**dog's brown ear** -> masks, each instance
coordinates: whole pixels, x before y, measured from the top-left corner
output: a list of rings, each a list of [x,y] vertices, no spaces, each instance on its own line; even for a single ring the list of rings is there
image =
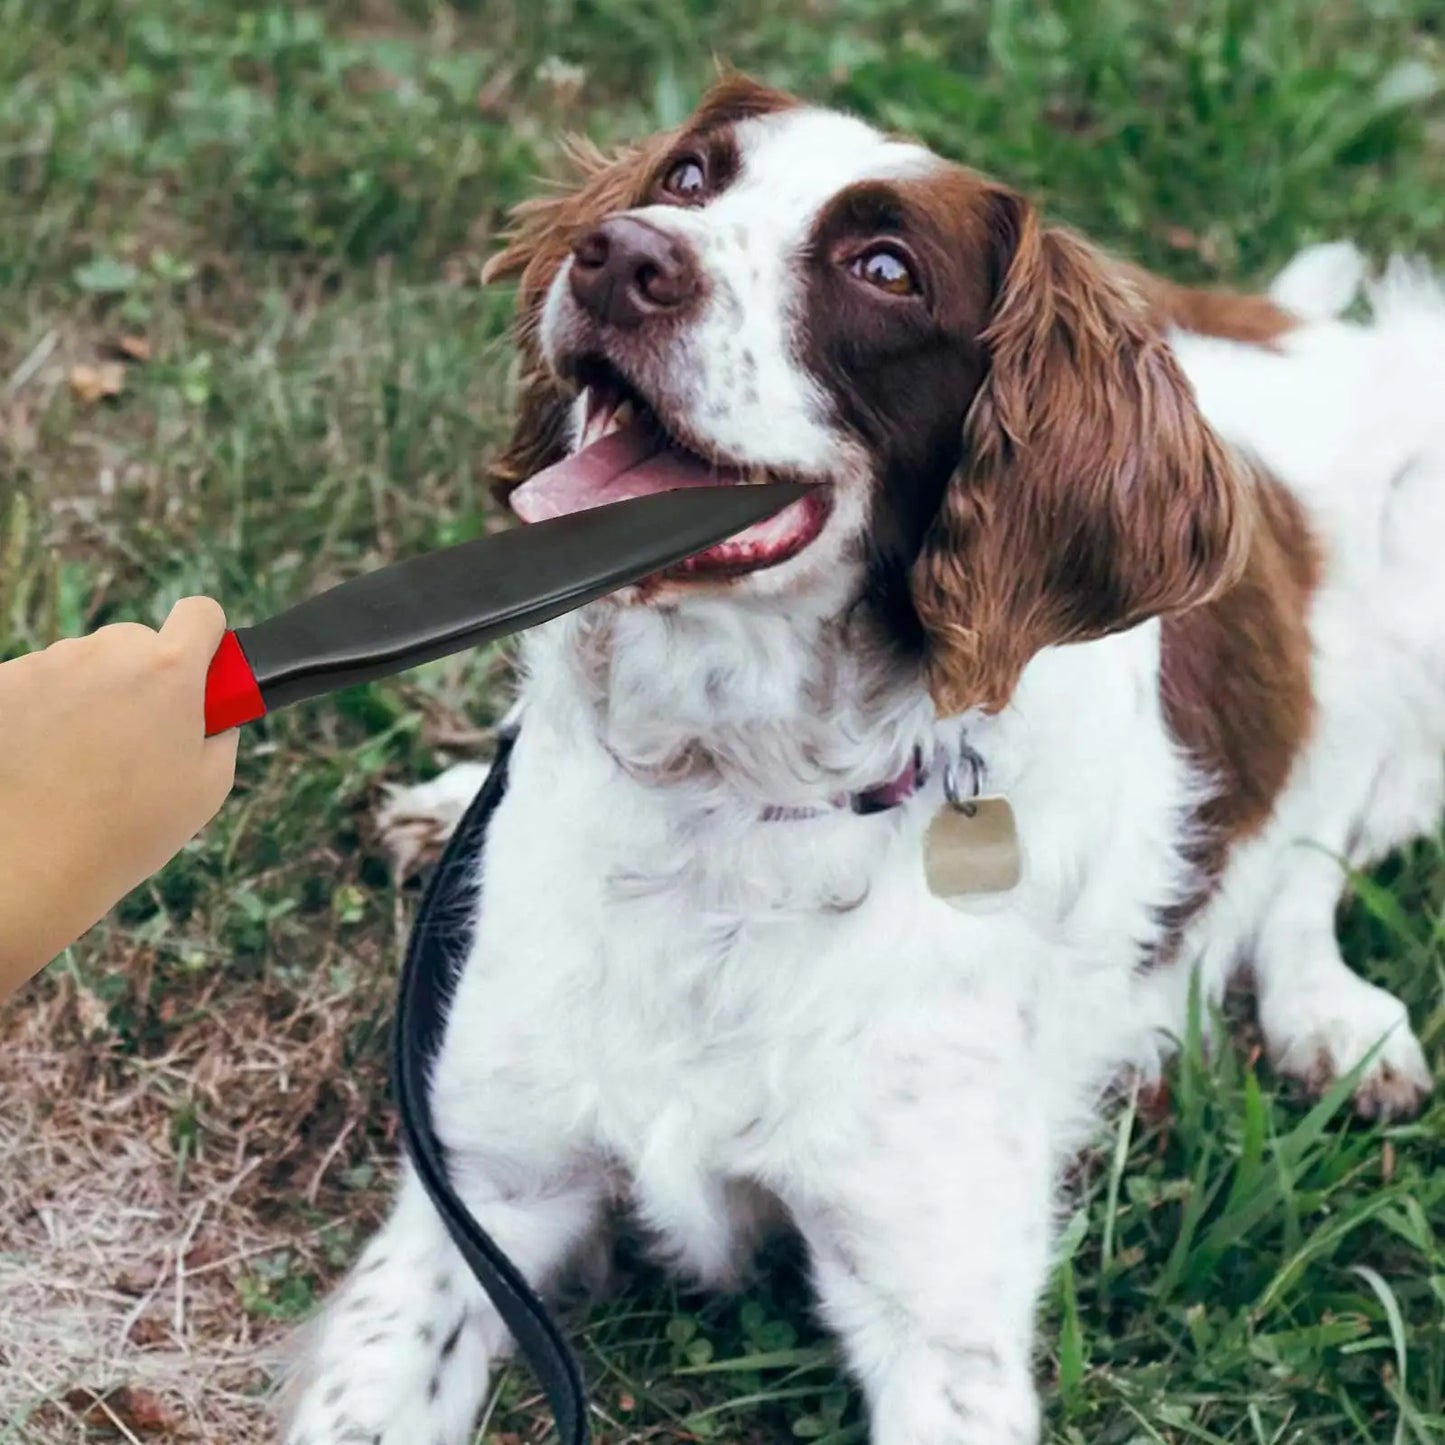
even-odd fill
[[[493,491],[503,500],[513,487],[563,455],[566,447],[567,403],[544,364],[536,332],[549,287],[578,237],[610,215],[641,203],[653,172],[673,140],[671,135],[662,135],[607,154],[587,140],[572,138],[565,148],[578,178],[549,194],[524,201],[515,208],[503,248],[489,259],[481,272],[484,285],[500,279],[519,279],[515,333],[520,353],[520,373],[513,433],[506,448],[490,467]]]
[[[982,339],[989,369],[967,417],[962,465],[947,490],[911,575],[912,596],[927,641],[929,685],[941,713],[1004,707],[1028,661],[1044,647],[1102,636],[1196,604],[1228,586],[1240,568],[1253,511],[1251,484],[1199,412],[1191,386],[1127,278],[1069,231],[1043,228],[1029,203],[1001,187],[990,196],[990,249],[996,296]]]

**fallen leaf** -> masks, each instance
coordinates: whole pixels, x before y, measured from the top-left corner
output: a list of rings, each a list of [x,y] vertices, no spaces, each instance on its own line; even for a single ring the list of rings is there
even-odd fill
[[[173,1337],[167,1324],[163,1319],[143,1314],[133,1325],[128,1336],[129,1343],[139,1349],[167,1346],[173,1344]]]
[[[113,1281],[113,1287],[119,1292],[134,1296],[143,1296],[159,1286],[168,1272],[169,1261],[147,1261],[122,1271]]]
[[[125,1385],[101,1392],[87,1387],[75,1387],[64,1396],[66,1405],[78,1415],[87,1429],[117,1435],[127,1431],[132,1436],[175,1437],[182,1423],[159,1395],[140,1387]]]
[[[119,396],[124,389],[125,379],[125,367],[118,362],[108,362],[95,365],[77,364],[70,368],[69,381],[72,390],[80,400],[89,404],[95,404],[105,399]]]
[[[119,338],[116,344],[119,351],[127,357],[135,361],[144,363],[151,359],[152,352],[151,343],[145,336],[137,335],[124,335]]]
[[[187,1252],[184,1259],[185,1268],[191,1272],[216,1263],[226,1256],[215,1239],[208,1235],[202,1235]]]

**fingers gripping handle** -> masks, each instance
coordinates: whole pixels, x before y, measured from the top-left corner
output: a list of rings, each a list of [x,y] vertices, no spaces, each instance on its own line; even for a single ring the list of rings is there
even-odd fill
[[[214,736],[261,717],[268,709],[236,631],[227,631],[209,667],[205,691],[205,717],[206,737]]]

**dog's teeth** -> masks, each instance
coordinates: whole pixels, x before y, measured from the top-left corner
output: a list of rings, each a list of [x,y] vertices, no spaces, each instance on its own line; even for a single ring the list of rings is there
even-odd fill
[[[586,447],[601,437],[600,426],[606,418],[598,406],[596,394],[592,388],[586,388],[583,393],[583,421],[579,445]]]
[[[625,399],[616,405],[611,414],[608,427],[609,432],[618,430],[631,422],[634,415],[634,406],[630,399]]]

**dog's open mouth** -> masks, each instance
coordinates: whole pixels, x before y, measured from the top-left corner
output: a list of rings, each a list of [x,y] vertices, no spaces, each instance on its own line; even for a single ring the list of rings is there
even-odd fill
[[[710,461],[671,437],[647,402],[609,366],[590,367],[584,375],[585,420],[578,452],[530,478],[512,491],[508,502],[521,521],[532,522],[677,488],[767,481],[767,472]],[[819,487],[781,513],[681,563],[667,574],[672,577],[734,575],[774,566],[800,553],[819,535],[830,511],[826,488]]]

